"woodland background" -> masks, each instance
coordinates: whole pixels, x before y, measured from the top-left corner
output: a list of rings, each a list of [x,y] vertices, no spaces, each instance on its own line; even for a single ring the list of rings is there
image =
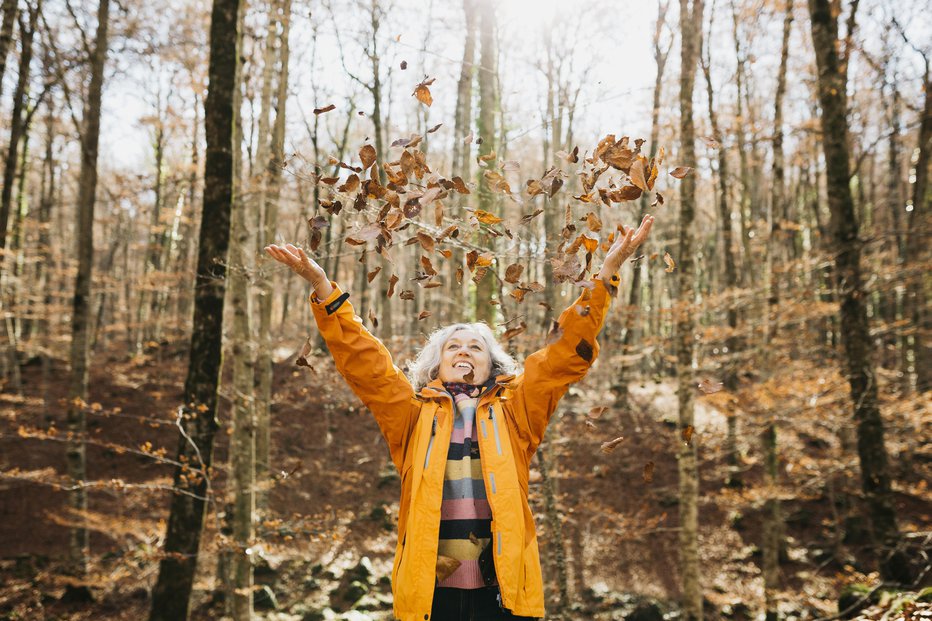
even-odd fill
[[[543,345],[559,313],[584,287],[620,224],[657,216],[650,242],[625,267],[593,371],[562,400],[532,471],[530,502],[537,516],[550,619],[734,619],[929,618],[931,538],[929,156],[932,151],[932,20],[922,1],[691,0],[648,2],[329,0],[165,0],[3,0],[0,10],[0,140],[4,165],[0,206],[0,378],[0,619],[391,619],[390,575],[399,482],[375,423],[333,368],[309,316],[307,284],[260,252],[268,243],[299,242],[345,288],[363,320],[404,366],[431,330],[455,320],[487,320],[519,359]]]

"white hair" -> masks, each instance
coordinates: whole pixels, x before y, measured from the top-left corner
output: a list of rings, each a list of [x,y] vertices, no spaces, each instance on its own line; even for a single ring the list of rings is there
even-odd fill
[[[462,330],[470,330],[476,332],[484,343],[491,358],[490,378],[503,374],[518,374],[520,365],[504,349],[497,341],[492,331],[487,324],[480,322],[476,323],[456,323],[438,329],[431,333],[426,344],[409,365],[409,377],[415,389],[419,390],[438,376],[441,359],[442,348],[450,337],[456,332]]]

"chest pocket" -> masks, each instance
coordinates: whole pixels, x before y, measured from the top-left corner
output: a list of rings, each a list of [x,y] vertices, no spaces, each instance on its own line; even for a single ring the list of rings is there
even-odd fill
[[[479,430],[483,440],[482,445],[481,458],[486,464],[488,479],[489,490],[493,495],[502,490],[517,488],[518,484],[515,462],[510,439],[510,431],[503,412],[501,403],[497,401],[482,406],[477,413]]]

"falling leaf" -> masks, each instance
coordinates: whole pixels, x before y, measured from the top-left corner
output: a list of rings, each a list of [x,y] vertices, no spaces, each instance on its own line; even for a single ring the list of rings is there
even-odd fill
[[[508,160],[503,163],[501,167],[503,171],[516,171],[520,170],[520,165],[518,161],[514,160]]]
[[[376,268],[367,274],[367,280],[370,284],[371,283],[381,270],[383,268],[381,266],[377,266]]]
[[[665,202],[663,195],[658,191],[655,195],[655,200],[649,205],[652,207],[659,206],[663,206]]]
[[[586,215],[585,219],[588,228],[593,232],[599,232],[602,227],[602,223],[598,216],[594,212],[590,212]]]
[[[373,309],[370,307],[368,315],[370,322],[374,329],[377,329],[379,324],[378,319]]]
[[[394,292],[394,288],[399,279],[395,274],[392,274],[389,280],[389,286],[387,292],[386,297],[391,297]]]
[[[693,167],[678,167],[669,173],[673,178],[682,179],[693,171]]]
[[[712,394],[721,391],[723,388],[723,383],[719,382],[714,382],[706,377],[698,383],[698,387],[703,393],[708,394]]]
[[[314,109],[313,112],[316,116],[333,110],[336,108],[335,104],[331,104],[324,107]]]
[[[360,185],[360,179],[356,174],[352,174],[347,178],[346,182],[337,188],[338,191],[344,193],[351,193],[355,192],[359,189]]]
[[[425,310],[420,312],[418,316],[418,320],[422,320],[427,318],[427,317],[431,316],[432,312]]]
[[[422,103],[430,107],[433,101],[431,93],[428,87],[435,81],[431,78],[425,78],[425,80],[418,84],[412,94],[414,96]]]
[[[435,132],[444,124],[440,123],[433,127],[429,129],[428,129],[426,133],[430,134]]]
[[[523,265],[516,263],[509,265],[506,269],[504,280],[511,284],[517,284],[524,269]]]
[[[467,145],[473,142],[474,136],[474,134],[475,133],[471,132],[463,138],[463,144],[467,144]]]
[[[692,438],[694,434],[694,428],[691,424],[682,429],[681,434],[684,442],[689,445]]]
[[[526,322],[521,321],[519,325],[506,331],[502,336],[503,340],[507,341],[522,333],[526,330],[527,326]]]
[[[484,172],[484,177],[487,181],[490,189],[499,193],[511,194],[511,189],[509,184],[505,178],[499,173],[495,171],[488,170]]]
[[[543,213],[543,209],[538,209],[530,214],[523,215],[521,218],[522,223],[526,224],[528,223],[537,216]]]
[[[364,225],[345,239],[346,242],[355,245],[364,245],[369,241],[375,240],[381,233],[381,227],[376,223],[370,223],[365,225]]]
[[[400,64],[400,69],[402,70],[406,70],[408,65],[408,64],[406,60],[402,60]]]
[[[647,483],[651,483],[653,480],[654,469],[655,465],[653,461],[648,461],[644,466],[642,476],[643,480]]]
[[[419,202],[422,206],[430,204],[432,201],[436,200],[443,191],[441,187],[437,186],[432,188],[428,188],[419,198]]]
[[[363,165],[362,167],[364,170],[369,168],[376,161],[376,151],[373,145],[367,144],[359,150],[359,157]]]
[[[403,300],[415,300],[415,295],[414,291],[410,290],[402,290],[399,295],[399,298]]]
[[[645,166],[646,158],[639,156],[637,160],[632,165],[629,172],[629,177],[633,185],[634,185],[643,191],[647,191],[648,187],[645,175]]]
[[[313,346],[310,338],[307,338],[298,357],[294,363],[298,366],[302,366],[312,368],[309,359],[310,354],[313,350]]]
[[[457,569],[461,565],[461,561],[442,555],[438,555],[436,563],[436,573],[438,582],[442,582],[451,576]]]
[[[498,217],[491,213],[486,211],[477,209],[474,213],[476,217],[479,221],[484,224],[491,225],[499,223],[503,221],[503,219]]]
[[[718,141],[713,138],[709,137],[702,137],[701,139],[704,141],[707,147],[713,149],[717,149],[721,147],[721,145]]]
[[[603,453],[608,454],[612,453],[619,444],[625,439],[621,436],[609,441],[602,443],[600,449]]]
[[[667,266],[665,270],[667,273],[671,273],[675,270],[676,265],[673,259],[668,252],[665,252],[663,259]]]
[[[608,406],[593,406],[590,410],[587,416],[593,419],[598,419],[604,412],[608,410]]]

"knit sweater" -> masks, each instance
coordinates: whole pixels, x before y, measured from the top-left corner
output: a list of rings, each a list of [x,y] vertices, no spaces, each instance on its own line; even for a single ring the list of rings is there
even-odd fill
[[[479,556],[491,539],[491,510],[487,499],[480,459],[476,418],[476,410],[480,395],[487,387],[456,383],[448,383],[444,385],[454,398],[455,410],[454,424],[446,464],[442,500],[438,555],[455,559],[460,563],[454,572],[438,584],[438,586],[473,589],[485,586],[479,564]]]

